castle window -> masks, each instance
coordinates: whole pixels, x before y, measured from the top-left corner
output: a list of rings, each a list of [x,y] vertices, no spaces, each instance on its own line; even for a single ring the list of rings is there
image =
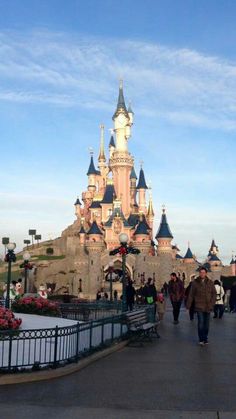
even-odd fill
[[[93,265],[93,260],[91,260],[91,265]]]

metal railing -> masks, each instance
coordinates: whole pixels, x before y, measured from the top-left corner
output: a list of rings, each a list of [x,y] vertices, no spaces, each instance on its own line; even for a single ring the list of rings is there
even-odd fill
[[[70,303],[60,304],[59,306],[61,313],[62,317],[65,318],[80,321],[84,321],[95,320],[116,315],[121,313],[122,309],[121,302],[96,302],[92,303],[88,302],[89,303]]]
[[[51,367],[56,368],[72,362],[76,362],[80,359],[90,354],[94,351],[110,345],[114,342],[125,337],[127,333],[127,327],[123,320],[123,315],[114,316],[66,327],[58,327],[45,329],[29,330],[7,331],[0,331],[0,372],[19,372]]]

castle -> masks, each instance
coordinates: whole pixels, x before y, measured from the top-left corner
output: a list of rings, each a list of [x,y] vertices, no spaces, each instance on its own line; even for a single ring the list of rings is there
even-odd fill
[[[134,114],[130,106],[127,108],[124,97],[122,81],[120,82],[118,100],[116,108],[112,118],[114,125],[109,144],[109,157],[106,157],[104,143],[104,126],[100,125],[100,146],[97,167],[94,162],[93,152],[91,151],[90,161],[87,173],[88,181],[87,190],[75,201],[75,212],[76,218],[73,224],[63,231],[61,237],[52,241],[51,246],[55,255],[60,255],[64,258],[39,265],[37,276],[37,282],[56,283],[56,289],[67,287],[70,293],[77,294],[78,290],[88,297],[94,297],[99,289],[106,287],[106,279],[108,279],[109,265],[112,259],[114,263],[114,271],[119,279],[121,272],[121,258],[119,254],[113,257],[109,256],[109,251],[119,245],[119,233],[126,233],[129,239],[129,244],[141,250],[139,255],[128,254],[126,264],[127,276],[131,278],[138,287],[148,277],[154,278],[158,289],[168,280],[172,271],[178,272],[187,282],[195,275],[200,263],[196,260],[189,246],[184,257],[180,256],[178,247],[172,244],[173,236],[169,227],[165,208],[163,208],[159,228],[156,235],[153,231],[154,213],[151,190],[147,185],[143,168],[141,167],[137,178],[134,165],[134,158],[128,150],[128,145],[134,120]],[[218,249],[213,239],[205,262],[210,271],[212,279],[219,278],[222,273],[230,275],[230,269],[236,266],[224,267],[218,256]]]

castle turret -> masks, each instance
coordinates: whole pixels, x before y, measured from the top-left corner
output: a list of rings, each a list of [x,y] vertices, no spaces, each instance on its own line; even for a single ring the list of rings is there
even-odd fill
[[[152,230],[153,228],[154,214],[152,198],[152,195],[151,188],[149,188],[149,200],[147,214],[147,220],[149,225]]]
[[[164,253],[168,252],[172,253],[172,249],[171,242],[173,238],[173,236],[169,227],[164,207],[162,211],[163,211],[160,225],[157,233],[155,237],[157,239],[158,243],[158,253]]]
[[[222,271],[222,263],[218,256],[216,254],[212,254],[209,258],[208,262],[209,262],[211,270],[211,279],[214,280],[220,280],[221,275]]]
[[[186,253],[184,257],[184,263],[194,263],[195,260],[192,252],[190,248],[190,246],[188,243],[188,248]]]
[[[113,134],[111,134],[111,136],[109,144],[109,153],[110,159],[115,149],[116,148]]]
[[[130,175],[130,188],[131,204],[131,208],[132,212],[135,212],[137,210],[138,204],[137,206],[136,195],[137,191],[136,186],[136,182],[137,178],[134,167],[133,166]]]
[[[84,219],[81,219],[81,227],[79,233],[80,240],[80,244],[83,246],[85,245],[86,233],[85,229],[84,228]]]
[[[213,253],[213,255],[217,255],[219,251],[218,247],[215,243],[215,241],[213,238],[212,241],[209,251],[208,256],[210,257]]]
[[[81,205],[82,205],[80,201],[79,197],[78,197],[74,205],[75,207],[75,214],[78,220],[81,216]]]
[[[138,224],[134,233],[135,245],[142,253],[146,253],[146,254],[150,253],[151,243],[151,241],[149,235],[148,226],[144,218],[141,216]]]
[[[106,160],[104,146],[104,126],[102,123],[100,126],[101,133],[100,136],[100,147],[98,161],[98,166],[100,170],[100,172],[102,168],[106,166]]]
[[[90,296],[90,298],[95,298],[97,291],[101,288],[102,284],[103,276],[101,262],[101,254],[104,249],[104,245],[103,234],[97,224],[94,220],[87,234],[86,247],[88,254],[88,280],[85,284],[83,290],[85,294]]]
[[[142,167],[141,167],[140,171],[138,184],[136,188],[139,192],[139,211],[145,214],[146,214],[146,191],[148,188],[146,184],[145,176]]]
[[[91,150],[90,154],[91,156],[90,160],[90,164],[87,172],[88,180],[88,190],[92,192],[94,192],[96,189],[96,176],[98,175],[98,171],[95,168],[93,157],[93,153]]]
[[[109,165],[112,172],[114,183],[114,187],[116,192],[116,196],[121,200],[122,204],[122,209],[126,218],[130,212],[130,176],[131,170],[133,166],[133,159],[128,150],[127,143],[128,145],[128,139],[131,135],[130,128],[132,124],[130,120],[128,112],[126,108],[123,92],[123,82],[120,83],[118,101],[116,110],[113,116],[114,126],[114,130],[116,137],[116,147],[113,152],[110,158]]]
[[[160,269],[159,274],[161,283],[168,282],[170,278],[170,274],[173,270],[172,251],[172,247],[171,243],[173,236],[169,227],[165,211],[165,208],[163,208],[162,216],[159,228],[155,238],[156,238],[158,243],[157,254],[159,256],[160,264]]]

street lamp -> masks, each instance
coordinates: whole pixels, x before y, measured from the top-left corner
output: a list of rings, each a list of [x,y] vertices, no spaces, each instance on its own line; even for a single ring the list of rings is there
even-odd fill
[[[31,257],[30,253],[26,251],[23,255],[23,259],[24,261],[23,265],[24,269],[24,293],[27,293],[28,291],[28,283],[27,285],[28,279],[28,269],[30,268],[29,263],[29,261]]]
[[[127,254],[131,253],[132,254],[139,254],[140,250],[131,246],[127,246],[128,240],[128,235],[125,233],[121,233],[119,236],[120,246],[109,253],[112,256],[117,254],[118,253],[121,255],[122,259],[122,312],[126,311],[127,307],[126,300],[126,258]]]
[[[2,240],[2,244],[4,245],[5,249],[5,256],[6,254],[7,244],[9,244],[9,240],[10,241],[8,237],[3,237]]]
[[[109,262],[109,266],[108,270],[109,274],[110,288],[110,300],[111,302],[113,298],[112,297],[113,289],[112,291],[113,282],[112,284],[113,278],[114,262],[112,260]]]
[[[10,305],[10,292],[11,274],[11,264],[16,261],[16,257],[14,251],[16,247],[16,244],[14,243],[9,243],[5,246],[7,247],[7,252],[5,258],[5,260],[8,264],[7,286],[6,300],[5,307],[9,309]]]
[[[34,237],[36,234],[36,230],[34,229],[29,229],[28,235],[29,234],[31,236],[32,242],[32,248],[34,245]]]

